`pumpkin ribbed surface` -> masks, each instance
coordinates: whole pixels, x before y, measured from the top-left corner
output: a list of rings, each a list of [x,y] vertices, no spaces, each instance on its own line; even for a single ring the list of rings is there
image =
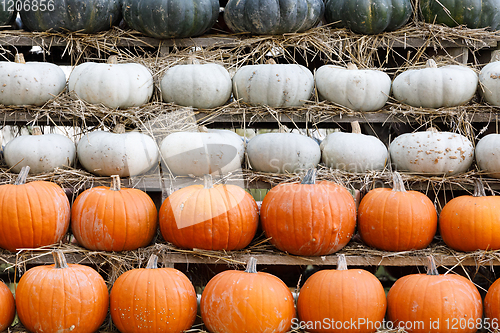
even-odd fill
[[[157,225],[157,210],[151,198],[144,192],[138,189],[124,188],[113,190],[107,187],[97,187],[87,190],[78,196],[73,205],[71,223],[73,233],[79,244],[90,250],[118,251],[133,250],[146,246],[150,243],[156,233]]]
[[[69,202],[65,193],[61,187],[54,183],[43,181],[36,181],[27,184],[19,185],[11,185],[9,184],[0,186],[0,247],[13,252],[20,248],[35,248],[53,244],[61,241],[68,229],[70,220],[70,207]]]
[[[15,300],[12,293],[9,288],[5,283],[0,281],[0,331],[6,330],[13,322],[15,317],[16,311],[15,304]]]
[[[187,277],[179,271],[173,268],[155,268],[132,269],[120,276],[113,285],[110,295],[110,311],[113,322],[121,333],[179,333],[190,328],[195,321],[197,310],[197,301],[195,289]]]
[[[261,212],[261,223],[267,237],[271,237],[270,242],[279,249],[293,254],[309,256],[330,254],[339,250],[347,244],[353,235],[356,222],[355,204],[352,195],[344,188],[332,182],[325,181],[315,184],[285,184],[276,186],[267,193],[262,203]]]
[[[258,224],[258,207],[252,196],[236,185],[219,185],[212,188],[205,188],[200,185],[192,185],[179,190],[170,195],[163,203],[160,209],[160,228],[163,238],[181,248],[197,248],[213,250],[235,250],[243,248],[249,244],[255,235]]]
[[[20,320],[27,330],[34,333],[51,332],[93,333],[100,327],[107,315],[109,302],[108,290],[103,278],[93,269],[87,266],[76,264],[67,265],[64,261],[63,267],[54,265],[34,267],[27,271],[21,278],[16,290],[16,300],[17,312]]]

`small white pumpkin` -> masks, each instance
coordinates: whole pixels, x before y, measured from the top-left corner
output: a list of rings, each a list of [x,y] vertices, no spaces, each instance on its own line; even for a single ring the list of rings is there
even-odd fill
[[[349,63],[346,68],[338,66],[330,65],[321,66],[315,73],[315,80],[318,93],[321,99],[327,100],[356,111],[375,111],[381,109],[385,104],[389,98],[391,86],[391,78],[385,73],[378,70],[359,70],[355,64]]]
[[[19,173],[24,166],[30,166],[30,173],[35,174],[47,173],[53,171],[56,167],[60,168],[72,166],[74,162],[76,153],[75,143],[67,137],[59,134],[47,134],[43,135],[37,126],[33,131],[33,135],[21,135],[8,142],[4,149],[4,154],[5,162],[12,172]]]
[[[328,167],[350,172],[356,172],[360,173],[375,170],[383,170],[388,158],[388,150],[381,140],[374,136],[361,134],[361,129],[358,122],[352,122],[352,133],[348,133],[336,132],[328,135],[322,142],[320,146],[322,153],[322,162]]]
[[[474,150],[473,146],[470,140],[462,135],[449,132],[439,132],[434,128],[430,128],[429,130],[421,132],[403,134],[396,137],[390,145],[389,150],[391,160],[395,165],[397,170],[401,170],[432,175],[453,175],[467,171],[473,162]]]
[[[79,98],[91,104],[102,104],[110,108],[126,108],[139,106],[148,103],[153,93],[153,78],[150,72],[145,66],[135,63],[117,64],[117,56],[112,56],[108,59],[108,63],[99,63],[89,62],[83,63],[75,67],[71,73],[68,82],[68,90]]]
[[[314,86],[314,77],[310,70],[301,65],[295,64],[276,64],[272,62],[267,64],[242,66],[233,77],[233,93],[236,99],[240,99],[244,102],[253,105],[267,105],[271,107],[285,107],[302,106],[306,100],[310,99]]]
[[[15,58],[15,62],[0,62],[0,103],[7,106],[14,105],[30,105],[41,106],[58,95],[64,90],[66,83],[66,76],[60,67],[52,63],[32,62],[26,63],[22,54],[16,54]]]
[[[272,173],[297,173],[303,170],[316,167],[320,161],[321,157],[321,151],[318,143],[314,140],[306,136],[295,133],[267,133],[257,135],[250,140],[247,145],[247,153],[251,168],[257,171]]]
[[[135,131],[125,133],[124,125],[118,124],[115,129],[115,133],[102,131],[93,131],[83,136],[78,143],[77,148],[77,152],[78,158],[82,166],[88,171],[97,175],[105,176],[118,175],[121,177],[134,176],[145,173],[158,163],[159,154],[157,145],[153,138],[145,134]]]
[[[211,109],[223,105],[229,100],[232,90],[232,83],[230,74],[224,67],[218,64],[210,63],[212,64],[193,64],[177,65],[170,68],[165,72],[160,84],[163,100],[167,102],[172,102],[178,105],[185,106],[189,106],[200,109]]]
[[[162,156],[168,168],[173,174],[184,176],[192,175],[200,177],[206,174],[220,173],[224,174],[241,168],[244,155],[244,143],[241,137],[234,132],[227,130],[200,129],[200,132],[179,132],[173,133],[165,137],[161,143],[160,150]]]
[[[455,65],[445,66],[438,68],[434,60],[431,59],[427,61],[426,68],[420,69],[407,70],[396,77],[393,82],[392,87],[394,97],[399,101],[415,107],[434,108],[458,106],[466,103],[471,100],[475,94],[478,83],[478,75],[471,69],[465,66]]]
[[[493,61],[483,67],[479,75],[480,88],[481,93],[484,98],[488,103],[496,106],[500,106],[500,61]],[[496,58],[499,57],[497,53]]]
[[[485,172],[492,177],[496,178],[500,178],[500,134],[489,134],[480,139],[476,146],[475,151],[476,161],[478,166],[480,170]]]

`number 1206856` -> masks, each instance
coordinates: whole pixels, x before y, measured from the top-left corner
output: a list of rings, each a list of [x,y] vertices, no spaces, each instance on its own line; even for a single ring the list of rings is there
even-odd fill
[[[54,0],[0,0],[0,9],[4,11],[10,11],[8,12],[19,11],[38,11],[42,12],[49,11],[54,11],[55,7]]]

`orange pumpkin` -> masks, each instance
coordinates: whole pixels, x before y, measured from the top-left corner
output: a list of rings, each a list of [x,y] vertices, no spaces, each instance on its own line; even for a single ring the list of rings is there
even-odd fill
[[[195,290],[188,278],[181,272],[173,268],[158,268],[157,264],[158,258],[154,253],[150,258],[146,267],[128,271],[121,275],[114,283],[110,295],[110,311],[113,322],[120,332],[125,333],[179,333],[191,328],[196,318],[197,310],[197,298]]]
[[[159,218],[160,229],[164,239],[181,248],[197,248],[209,250],[236,250],[241,249],[248,245],[255,235],[259,220],[257,204],[251,195],[238,186],[232,185],[221,185],[213,186],[211,176],[207,174],[204,185],[192,185],[173,192],[163,203],[160,209]]]
[[[361,200],[358,211],[358,231],[363,241],[368,245],[381,250],[390,251],[405,251],[425,248],[430,244],[437,230],[437,213],[432,201],[425,195],[416,191],[406,191],[400,175],[396,171],[393,175],[393,189],[379,188],[369,191]]]
[[[485,315],[484,328],[493,331],[498,331],[500,328],[500,279],[497,279],[489,288],[484,300],[484,307]]]
[[[287,286],[276,276],[266,273],[256,271],[256,259],[251,257],[247,265],[246,271],[231,270],[220,273],[210,280],[202,293],[200,305],[202,320],[210,332],[238,333],[242,332],[253,333],[267,332],[282,333],[287,332],[291,327],[295,312],[293,296]]]
[[[13,252],[21,248],[36,248],[54,244],[60,242],[69,228],[70,216],[70,206],[69,201],[63,189],[55,183],[43,181],[36,181],[25,184],[29,169],[28,165],[21,170],[15,184],[0,185],[0,247]]]
[[[428,274],[411,274],[397,280],[391,288],[387,296],[388,304],[387,316],[393,328],[404,328],[407,332],[420,333],[439,333],[443,332],[466,333],[474,333],[481,323],[483,306],[480,294],[474,284],[463,276],[452,274],[439,275],[432,257],[429,258]]]
[[[311,256],[328,255],[341,249],[349,242],[354,233],[356,222],[356,214],[354,198],[344,187],[328,181],[315,182],[316,170],[310,168],[301,183],[281,184],[271,189],[264,198],[261,208],[261,223],[267,237],[271,237],[270,242],[280,250],[296,255]]]
[[[16,303],[18,316],[21,322],[28,331],[35,333],[60,332],[83,333],[93,333],[101,326],[107,316],[109,300],[108,291],[104,279],[93,269],[87,266],[76,264],[67,264],[63,254],[59,249],[53,252],[55,265],[43,266],[37,266],[30,269],[22,276],[16,290]]]
[[[374,332],[383,325],[387,304],[384,288],[378,279],[368,271],[360,269],[347,269],[345,256],[341,254],[338,258],[337,270],[322,270],[309,277],[300,291],[297,303],[298,316],[305,330],[309,332],[350,332],[363,333]]]
[[[8,286],[4,283],[0,281],[0,332],[6,330],[13,322],[16,314],[15,301],[13,295]]]
[[[440,233],[444,242],[451,248],[460,251],[491,250],[496,250],[500,249],[500,196],[486,196],[484,186],[480,180],[475,180],[474,196],[466,195],[455,198],[446,203],[439,216]]]
[[[74,202],[71,213],[71,227],[74,235],[79,244],[90,250],[117,251],[133,250],[149,245],[157,231],[157,210],[151,198],[143,191],[132,188],[120,188],[120,177],[115,175],[109,188],[101,186],[89,189],[81,193]]]

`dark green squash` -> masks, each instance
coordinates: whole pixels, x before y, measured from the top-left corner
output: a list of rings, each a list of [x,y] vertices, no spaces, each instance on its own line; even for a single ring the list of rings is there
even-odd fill
[[[424,21],[429,23],[444,24],[448,26],[453,27],[460,25],[464,25],[470,28],[484,28],[488,27],[492,30],[500,30],[500,0],[440,0],[439,2],[435,0],[420,0],[420,11]],[[443,9],[443,5],[449,13],[449,14]]]
[[[378,34],[387,31],[392,31],[401,27],[407,23],[412,14],[412,6],[410,0],[327,0],[325,18],[328,23],[338,22],[333,26],[340,27],[346,27],[354,32],[362,34]]]
[[[162,39],[167,38],[183,38],[201,35],[210,29],[216,22],[219,12],[219,0],[123,0],[123,16],[126,23],[133,29],[143,33],[149,36]]]
[[[7,1],[3,2],[5,3],[0,2],[0,25],[3,29],[4,28],[11,26],[14,22],[17,14],[15,10],[14,4]]]
[[[224,19],[229,28],[235,33],[248,32],[254,34],[266,34],[270,35],[299,32],[305,31],[317,25],[324,12],[324,5],[323,0],[229,0],[224,10]]]
[[[95,33],[101,31],[110,29],[112,25],[116,24],[121,17],[121,0],[55,0],[53,10],[37,11],[29,10],[27,11],[21,10],[20,15],[25,28],[31,31],[77,31],[87,33]]]

